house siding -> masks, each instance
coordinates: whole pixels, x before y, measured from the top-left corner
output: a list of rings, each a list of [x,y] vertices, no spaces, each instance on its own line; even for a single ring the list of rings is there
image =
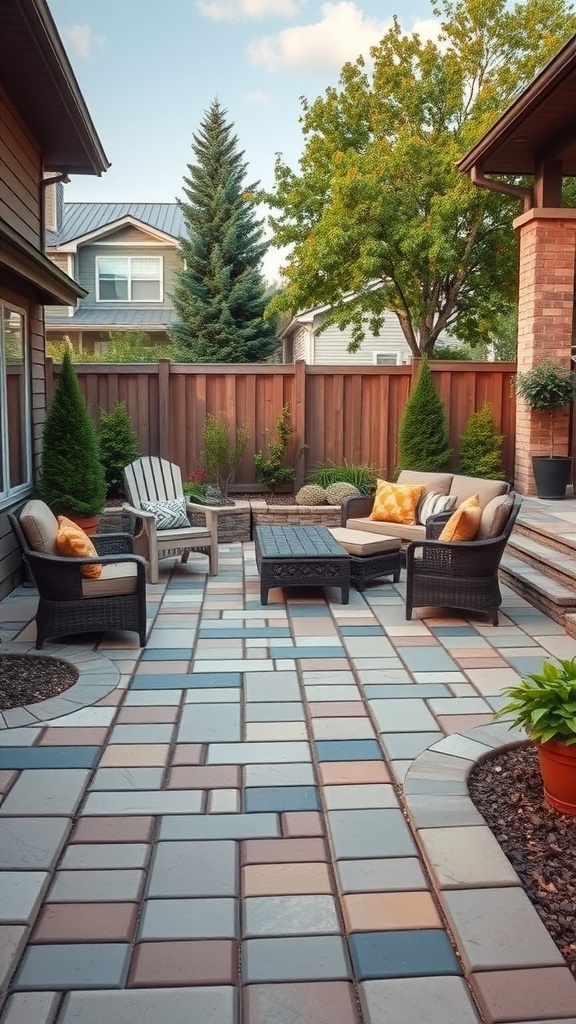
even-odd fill
[[[42,177],[41,156],[39,149],[5,92],[0,87],[0,179],[2,186],[0,193],[0,217],[26,240],[37,248],[41,249],[43,236],[41,182]]]
[[[410,352],[397,319],[393,313],[387,315],[379,337],[374,337],[368,333],[357,352],[351,354],[347,349],[352,339],[351,327],[343,331],[334,325],[329,326],[324,332],[316,335],[314,344],[315,354],[314,361],[316,365],[373,365],[373,352],[401,352],[401,358],[406,362],[410,361]],[[322,317],[317,317],[315,321],[315,331],[321,325]]]
[[[147,256],[163,257],[163,300],[159,302],[150,302],[145,304],[148,309],[172,309],[170,294],[174,286],[174,272],[180,264],[178,250],[151,245],[130,246],[120,249],[113,249],[104,245],[87,245],[79,248],[77,256],[77,282],[90,293],[80,301],[79,306],[83,308],[98,308],[100,304],[96,300],[96,257],[109,255],[135,257],[139,258]],[[118,302],[113,305],[119,309],[130,309],[135,304]],[[141,239],[143,234],[139,233]]]
[[[296,362],[298,360],[306,360],[307,354],[307,340],[309,332],[308,327],[300,326],[293,336],[292,361]]]
[[[50,253],[50,260],[60,269],[74,279],[74,256],[66,253]],[[47,308],[52,314],[56,314],[63,317],[69,317],[71,314],[71,308],[67,306],[52,306]]]

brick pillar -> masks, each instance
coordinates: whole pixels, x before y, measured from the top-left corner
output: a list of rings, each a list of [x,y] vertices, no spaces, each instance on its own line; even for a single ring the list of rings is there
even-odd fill
[[[576,209],[539,209],[529,210],[513,222],[520,235],[517,366],[519,371],[527,370],[547,357],[569,367],[572,342],[576,241]],[[530,461],[533,454],[549,454],[549,419],[547,414],[533,413],[522,399],[518,398],[516,411],[515,488],[522,494],[536,494]],[[568,454],[569,415],[567,410],[557,416],[555,431],[555,455]]]

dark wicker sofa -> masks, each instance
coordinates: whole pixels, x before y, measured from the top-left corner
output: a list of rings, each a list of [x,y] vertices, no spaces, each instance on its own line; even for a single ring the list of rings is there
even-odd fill
[[[487,539],[464,542],[446,542],[437,539],[450,514],[439,515],[428,521],[426,540],[410,542],[406,549],[406,618],[411,619],[413,607],[436,606],[486,613],[491,616],[493,625],[498,625],[498,610],[502,602],[498,578],[498,569],[507,542],[521,506],[521,498],[516,495],[510,495],[513,499],[508,517],[498,536]]]
[[[65,557],[55,553],[55,547],[51,550],[35,550],[32,544],[50,549],[50,539],[52,514],[43,502],[32,500],[18,514],[7,513],[24,561],[40,593],[36,615],[37,633],[36,648],[41,649],[48,638],[112,629],[130,630],[138,633],[141,647],[146,644],[146,564],[144,559],[133,554],[133,539],[130,535],[109,533],[90,537],[98,553],[98,558]],[[103,567],[101,579],[87,579],[81,575],[82,565],[99,564]],[[46,529],[43,533],[30,528],[30,509]],[[26,532],[21,521],[24,514]]]

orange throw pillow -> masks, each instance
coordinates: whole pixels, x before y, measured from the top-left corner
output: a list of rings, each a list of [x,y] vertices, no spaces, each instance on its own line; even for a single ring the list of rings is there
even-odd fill
[[[479,502],[478,495],[475,494],[466,499],[455,511],[445,525],[439,537],[440,541],[458,542],[474,540],[479,528],[482,513],[482,509]]]
[[[68,557],[94,557],[98,554],[92,542],[85,532],[74,522],[63,516],[58,516],[58,522],[59,526],[56,538],[56,547],[59,554]],[[102,565],[95,564],[81,566],[81,574],[86,578],[100,578],[102,571]]]
[[[424,485],[395,484],[381,480],[377,480],[377,487],[372,510],[369,517],[371,520],[409,525],[416,525],[416,512],[419,500],[424,490]]]

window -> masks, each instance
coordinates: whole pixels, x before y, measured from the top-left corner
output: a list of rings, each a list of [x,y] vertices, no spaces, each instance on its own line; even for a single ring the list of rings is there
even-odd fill
[[[389,352],[381,351],[373,352],[373,363],[376,365],[402,365],[401,353],[397,351]]]
[[[97,292],[97,302],[155,302],[162,301],[162,259],[158,257],[97,257],[96,262]]]
[[[22,312],[0,302],[0,501],[17,495],[28,487],[31,481],[31,466],[29,420],[29,392],[25,318]]]

